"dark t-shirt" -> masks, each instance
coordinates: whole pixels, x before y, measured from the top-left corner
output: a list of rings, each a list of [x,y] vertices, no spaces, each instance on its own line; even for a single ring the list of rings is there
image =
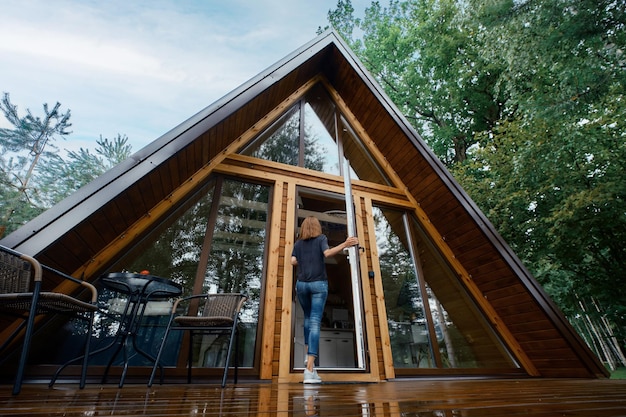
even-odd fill
[[[295,256],[298,262],[297,269],[297,280],[310,282],[315,281],[327,280],[326,270],[324,260],[324,251],[329,249],[328,241],[326,236],[322,234],[314,238],[296,241],[291,256]]]

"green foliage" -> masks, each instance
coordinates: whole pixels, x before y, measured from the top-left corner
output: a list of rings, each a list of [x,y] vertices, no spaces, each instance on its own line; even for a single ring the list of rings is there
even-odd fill
[[[577,310],[579,300],[595,298],[613,323],[618,336],[626,337],[625,294],[621,289],[625,280],[626,254],[622,244],[626,239],[626,183],[624,179],[626,150],[625,139],[625,62],[621,52],[626,45],[623,30],[625,22],[624,6],[613,2],[559,2],[546,0],[530,2],[511,8],[492,7],[481,36],[486,58],[501,59],[506,64],[498,88],[509,96],[519,115],[515,119],[501,122],[496,128],[484,133],[474,164],[456,168],[460,181],[561,307],[570,315]],[[491,190],[483,186],[475,190],[474,178],[490,181]],[[487,170],[472,176],[468,169],[475,173],[481,168]]]
[[[2,182],[0,186],[0,235],[6,230],[13,230],[43,210],[41,199],[37,185],[33,183],[38,172],[41,172],[47,161],[51,159],[58,149],[53,142],[59,137],[67,136],[69,127],[70,111],[61,114],[59,102],[50,109],[47,104],[43,105],[44,117],[35,116],[28,108],[24,117],[19,116],[17,106],[12,104],[8,93],[4,93],[0,107],[6,119],[13,127],[12,129],[0,128],[0,148],[2,152],[0,158],[0,178]]]
[[[451,0],[434,0],[396,1],[391,0],[388,8],[383,8],[375,1],[365,12],[365,18],[361,20],[353,17],[352,8],[341,2],[342,8],[329,14],[329,20],[347,41],[388,94],[418,130],[443,162],[449,164],[465,160],[467,148],[475,142],[474,133],[489,128],[502,117],[507,97],[498,91],[495,85],[502,70],[498,62],[485,60],[480,52],[481,45],[477,43],[475,35],[479,29],[479,25],[468,12],[462,3]]]
[[[0,231],[0,237],[13,231],[103,173],[114,165],[130,156],[131,148],[126,137],[119,135],[113,140],[100,138],[96,141],[97,147],[94,154],[82,147],[78,152],[70,151],[66,160],[60,156],[58,147],[54,142],[59,138],[64,138],[70,134],[70,110],[62,113],[58,102],[50,109],[47,103],[43,105],[44,117],[35,116],[28,108],[23,118],[18,113],[18,108],[11,103],[9,94],[5,93],[0,103],[0,108],[12,128],[0,128]]]
[[[131,147],[126,136],[118,134],[112,141],[101,136],[96,142],[97,146],[92,154],[89,149],[81,148],[77,151],[69,151],[65,160],[58,155],[54,155],[49,162],[46,169],[39,178],[41,193],[46,199],[46,205],[50,207],[90,182],[114,166],[128,158],[131,154]]]
[[[584,116],[590,111],[589,106],[607,94],[615,87],[623,89],[624,58],[623,49],[626,39],[624,32],[626,7],[623,2],[615,2],[611,0],[588,0],[578,1],[543,0],[510,3],[507,8],[484,1],[474,1],[478,10],[477,17],[484,25],[484,29],[478,34],[482,45],[481,52],[486,60],[502,62],[504,70],[498,87],[510,95],[515,105],[529,112],[543,114],[549,118]]]
[[[391,0],[387,9],[373,1],[362,19],[355,18],[349,1],[339,1],[337,10],[329,12],[329,22],[336,28],[423,137],[567,315],[579,312],[579,300],[595,299],[623,339],[626,327],[626,272],[626,202],[625,160],[626,156],[626,3],[609,0]]]
[[[620,367],[611,373],[610,379],[626,379],[626,368],[624,367]]]

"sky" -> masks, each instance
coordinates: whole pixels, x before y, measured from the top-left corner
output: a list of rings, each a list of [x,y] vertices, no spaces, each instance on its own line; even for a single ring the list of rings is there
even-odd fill
[[[19,115],[24,116],[28,108],[35,116],[43,116],[43,105],[61,103],[61,112],[71,111],[71,136],[55,142],[61,150],[95,149],[98,137],[113,139],[119,134],[127,136],[134,152],[139,150],[315,37],[317,29],[328,25],[327,12],[336,7],[336,0],[7,0],[0,0],[0,93],[9,93],[12,104],[17,105]],[[356,15],[362,14],[369,1],[352,0]],[[11,128],[10,124],[0,114],[0,127]]]

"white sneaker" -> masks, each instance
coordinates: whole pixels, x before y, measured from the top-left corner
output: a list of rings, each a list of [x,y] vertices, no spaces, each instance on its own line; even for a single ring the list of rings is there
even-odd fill
[[[305,368],[304,373],[304,378],[303,383],[306,384],[320,384],[322,381],[315,369],[313,372],[306,370]]]

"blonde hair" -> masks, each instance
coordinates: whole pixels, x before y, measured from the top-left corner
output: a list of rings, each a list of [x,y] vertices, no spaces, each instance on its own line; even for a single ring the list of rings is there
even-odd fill
[[[322,234],[322,230],[321,225],[318,219],[313,216],[309,216],[304,219],[301,225],[300,232],[300,239],[303,240],[314,238]]]

